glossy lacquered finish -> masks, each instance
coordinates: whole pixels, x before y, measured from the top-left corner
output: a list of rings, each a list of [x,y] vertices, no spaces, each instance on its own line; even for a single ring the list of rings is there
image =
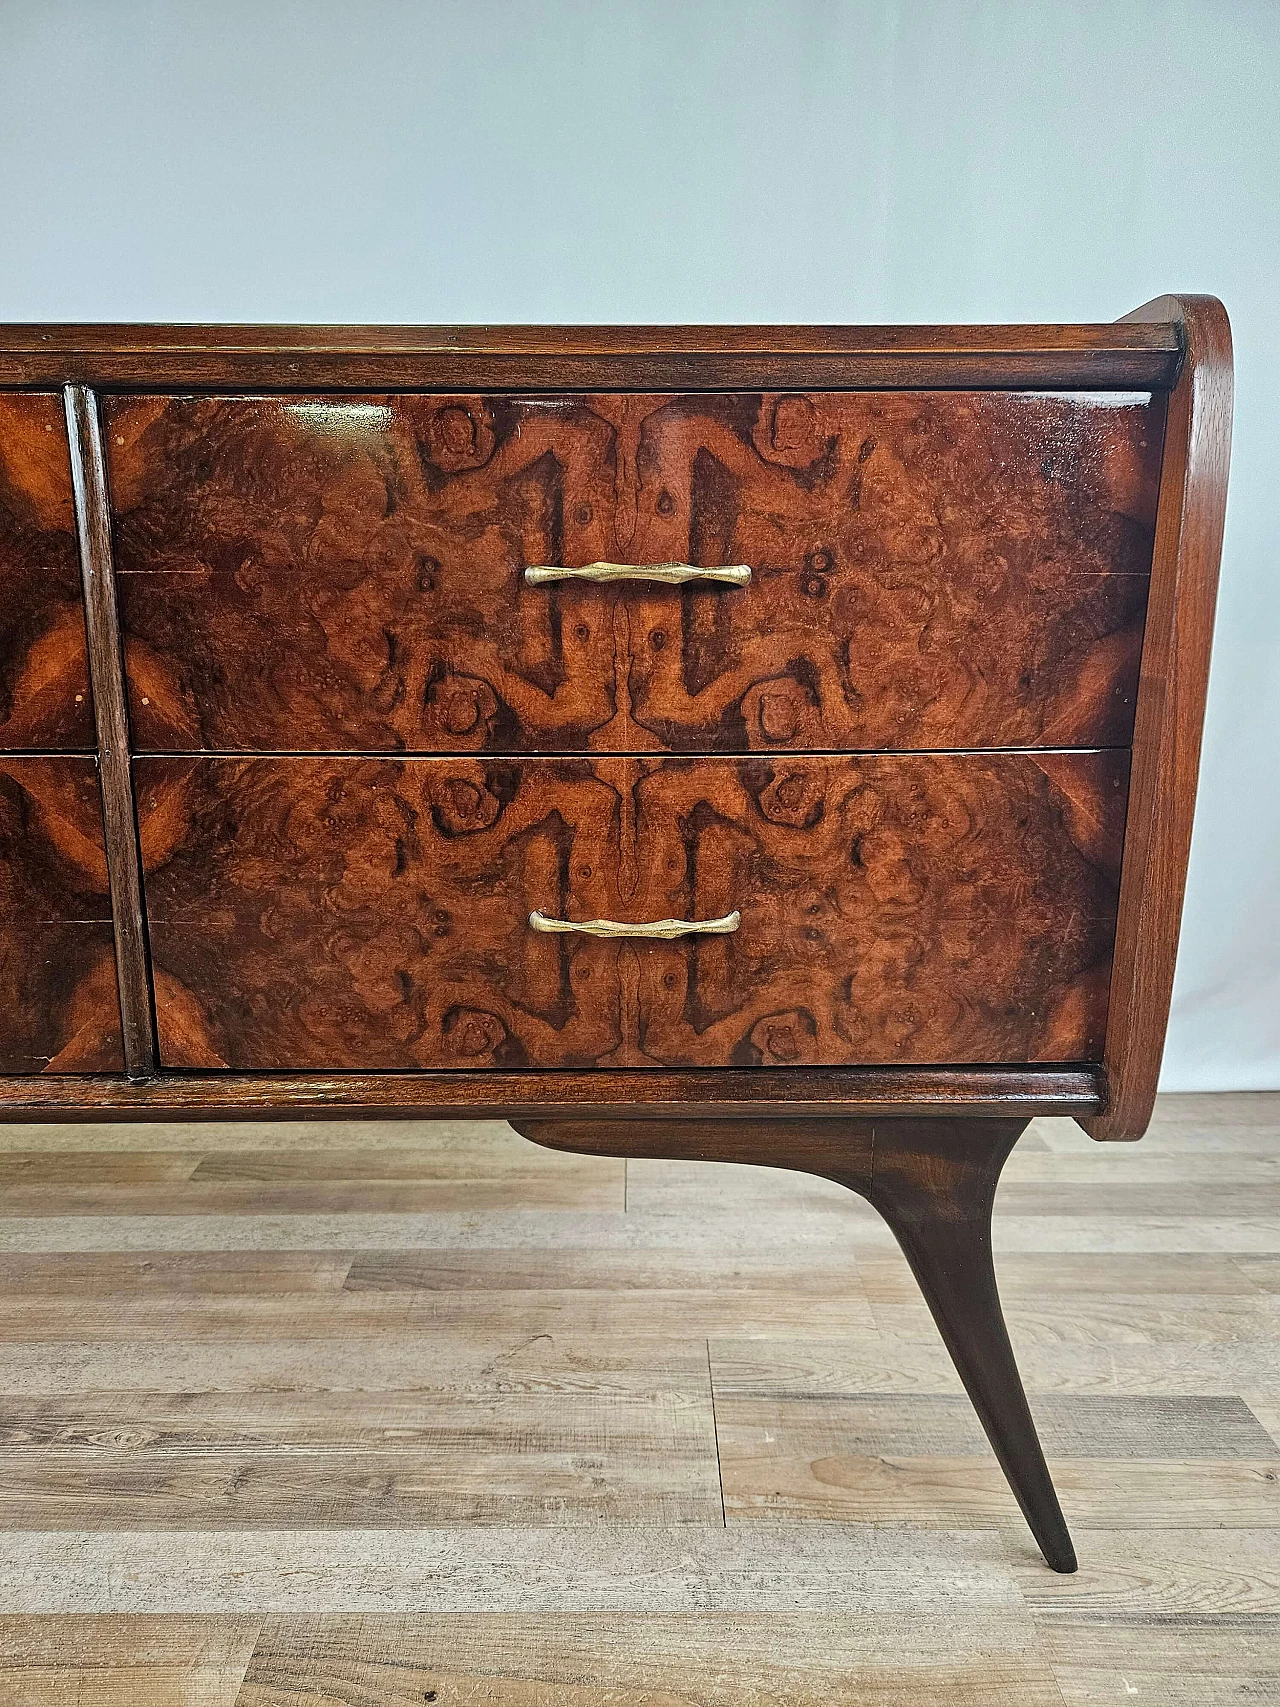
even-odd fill
[[[111,520],[96,399],[82,386],[68,385],[63,397],[69,442],[94,709],[108,877],[116,953],[124,1064],[130,1078],[145,1078],[156,1069],[154,1022],[147,964],[135,811],[130,770],[130,741],[124,689],[111,540]]]
[[[94,736],[67,433],[59,394],[0,394],[0,751],[24,749],[94,749]]]
[[[110,399],[104,407],[133,735],[140,750],[676,751],[699,752],[1123,745],[1132,729],[1162,441],[1163,401],[1143,394],[878,393]],[[600,562],[749,566],[749,584],[657,586],[639,580],[528,586],[526,567]]]
[[[923,1118],[959,1115],[979,1120],[1047,1115],[1084,1120],[1106,1106],[1102,1072],[1099,1066],[893,1067],[814,1069],[509,1069],[498,1075],[488,1068],[359,1072],[183,1070],[158,1072],[145,1081],[79,1073],[3,1080],[3,1110],[6,1121],[77,1120],[201,1121],[237,1118],[410,1119],[417,1118],[562,1119],[595,1125],[642,1118],[665,1122],[685,1118],[694,1105],[700,1118],[751,1130],[768,1120],[859,1118]]]
[[[332,1069],[707,1066],[765,1067],[875,1063],[1089,1061],[1102,1045],[1128,761],[1114,753],[713,760],[575,759],[138,758],[135,767],[162,1063],[174,1067]],[[578,920],[718,919],[740,910],[733,934],[629,943],[531,930],[531,912]]]
[[[0,742],[90,744],[87,679],[93,679],[95,757],[0,758],[0,976],[15,995],[0,1017],[1,1110],[13,1119],[498,1113],[538,1142],[606,1154],[690,1156],[801,1168],[837,1179],[876,1205],[899,1240],[1047,1561],[1076,1566],[1004,1332],[991,1261],[990,1208],[1003,1159],[1030,1115],[1073,1114],[1105,1138],[1139,1136],[1150,1112],[1167,1013],[1192,811],[1229,443],[1230,346],[1224,311],[1213,299],[1165,298],[1113,328],[8,328],[0,343],[0,439]],[[632,575],[653,564],[733,571],[722,584]],[[74,584],[68,452],[84,603]],[[40,388],[64,387],[67,434]]]
[[[1170,1006],[1194,811],[1227,492],[1233,405],[1232,335],[1225,309],[1214,297],[1160,298],[1135,311],[1130,320],[1147,325],[1177,316],[1187,356],[1171,397],[1161,481],[1152,589],[1142,659],[1139,713],[1133,737],[1133,800],[1126,831],[1122,893],[1115,956],[1115,991],[1103,1054],[1110,1099],[1104,1115],[1085,1124],[1094,1137],[1136,1140],[1145,1131],[1153,1110]]]
[[[1165,389],[1177,378],[1182,352],[1177,323],[1001,326],[334,326],[14,325],[0,328],[0,386],[59,386],[66,383],[158,391],[181,387],[277,390],[490,389],[496,390],[910,388]]]
[[[89,756],[0,757],[0,1073],[119,1072],[123,1067],[104,841],[95,761]]]

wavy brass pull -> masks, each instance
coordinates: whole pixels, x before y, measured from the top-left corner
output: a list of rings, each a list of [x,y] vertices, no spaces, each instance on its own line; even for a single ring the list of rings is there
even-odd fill
[[[646,923],[629,923],[600,919],[578,922],[548,917],[537,911],[530,913],[528,923],[533,930],[545,933],[578,933],[607,938],[642,938],[671,940],[694,934],[731,934],[739,928],[741,913],[735,910],[722,918],[690,921],[670,918]]]
[[[720,582],[743,587],[751,581],[752,569],[744,565],[704,567],[678,563],[631,565],[596,562],[580,567],[538,566],[526,568],[524,574],[526,585],[537,586],[560,580],[582,580],[598,583],[626,580],[648,580],[673,585],[699,581]]]

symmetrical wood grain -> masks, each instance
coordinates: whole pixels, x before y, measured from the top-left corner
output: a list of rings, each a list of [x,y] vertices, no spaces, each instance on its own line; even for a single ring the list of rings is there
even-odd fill
[[[123,1065],[111,919],[96,767],[90,756],[0,758],[0,1072],[16,1074],[120,1071]]]
[[[1125,744],[1131,731],[1162,436],[1162,402],[1142,394],[851,393],[823,394],[115,398],[104,406],[135,741],[142,750],[721,751]],[[524,586],[524,566],[598,561],[750,564],[749,587]]]
[[[94,739],[67,436],[60,396],[41,393],[0,393],[0,750],[31,748],[93,749]]]
[[[162,1060],[166,1066],[256,1068],[784,1067],[885,1062],[1010,1062],[1091,1060],[1102,1040],[1125,792],[1123,753],[711,760],[411,760],[364,758],[154,758],[135,761]],[[531,910],[566,918],[718,917],[738,907],[743,919],[736,935],[641,943],[536,934],[527,927]]]
[[[262,1018],[288,1033],[311,967],[300,920],[277,942],[248,907],[261,987],[223,988],[224,1015],[169,984],[178,1060],[210,1065],[127,1087],[94,1070],[9,1078],[1,1104],[12,1118],[264,1110],[506,1110],[552,1118],[668,1117],[692,1099],[722,1119],[796,1114],[1101,1112],[1097,1136],[1136,1136],[1147,1116],[1164,1027],[1190,816],[1226,452],[1228,339],[1219,303],[1164,297],[1115,326],[812,328],[14,327],[0,330],[0,384],[30,388],[0,401],[0,573],[13,538],[59,536],[71,568],[64,434],[49,387],[117,386],[108,432],[136,747],[161,753],[449,753],[477,767],[530,754],[836,754],[1046,749],[1030,815],[999,784],[995,831],[966,834],[979,859],[933,865],[920,892],[884,905],[866,871],[822,882],[818,922],[798,923],[777,896],[808,891],[814,864],[754,823],[753,784],[670,799],[590,771],[620,802],[609,882],[630,901],[663,888],[639,827],[677,835],[691,878],[668,885],[688,902],[714,869],[776,901],[733,939],[606,948],[607,992],[584,1005],[568,978],[588,945],[556,944],[557,1010],[529,1049],[523,987],[511,1007],[481,1006],[419,1047],[414,980],[397,936],[379,939],[382,876],[304,874],[334,967],[323,972],[354,1050],[340,1071],[304,1024],[306,1068],[215,1066]],[[70,626],[29,632],[59,575],[50,570],[0,604],[0,688],[0,747],[90,746],[90,690],[70,669]],[[1064,749],[1128,746],[1145,621],[1133,792],[1111,1006],[1107,1005],[1115,858],[1097,858],[1099,779],[1063,787]],[[753,562],[748,589],[524,587],[523,566],[599,558]],[[1005,894],[1006,936],[978,908],[976,949],[955,928],[957,896]],[[161,930],[216,983],[216,951],[184,919]],[[239,875],[209,929],[239,941]],[[846,913],[880,945],[855,970]],[[250,892],[273,861],[298,871],[273,843],[251,859]],[[505,983],[506,968],[468,962],[463,984]],[[150,1009],[141,953],[127,967],[144,1018]],[[103,560],[101,515],[81,538]],[[105,748],[129,738],[117,705]],[[522,884],[524,844],[501,857]],[[68,689],[81,733],[60,725]],[[379,1011],[405,1035],[371,1035]],[[225,801],[229,845],[243,839]]]

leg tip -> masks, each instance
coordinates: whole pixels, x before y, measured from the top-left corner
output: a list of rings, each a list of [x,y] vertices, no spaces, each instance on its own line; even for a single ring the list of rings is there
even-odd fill
[[[1078,1562],[1074,1548],[1068,1537],[1051,1545],[1042,1544],[1041,1550],[1049,1567],[1058,1574],[1075,1574],[1078,1570]]]

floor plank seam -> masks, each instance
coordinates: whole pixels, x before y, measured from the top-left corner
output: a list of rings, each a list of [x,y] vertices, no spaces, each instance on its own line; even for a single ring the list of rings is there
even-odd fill
[[[996,1235],[1026,1386],[1074,1519],[1081,1573],[1058,1579],[1041,1564],[897,1250],[856,1199],[802,1175],[638,1160],[617,1171],[527,1147],[502,1123],[378,1124],[0,1128],[0,1183],[17,1205],[0,1238],[0,1707],[299,1707],[437,1701],[440,1707],[908,1707],[1229,1707],[1280,1702],[1280,1214],[1280,1097],[1162,1097],[1149,1141],[1132,1156],[1097,1146],[1065,1121],[1037,1121],[1015,1154]]]
[[[721,1456],[714,1376],[711,1355],[711,1343],[709,1338],[704,1341],[716,1458],[717,1478],[721,1506],[722,1524],[727,1530],[727,1510],[725,1494],[723,1466]]]

